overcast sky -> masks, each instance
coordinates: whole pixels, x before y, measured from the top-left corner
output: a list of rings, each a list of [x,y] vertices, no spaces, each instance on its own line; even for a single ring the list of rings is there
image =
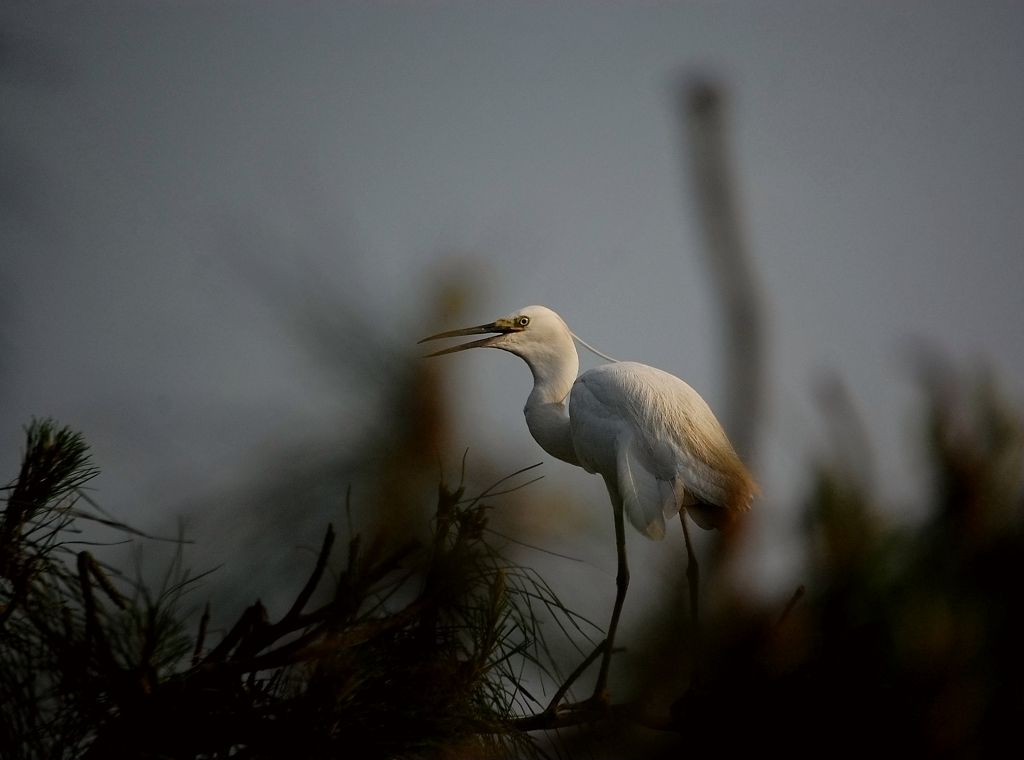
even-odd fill
[[[716,407],[724,402],[716,307],[692,210],[672,91],[682,76],[710,75],[727,88],[737,180],[753,264],[767,309],[770,403],[757,462],[766,495],[759,517],[770,550],[771,525],[791,518],[803,466],[823,438],[812,387],[826,371],[845,380],[877,446],[879,478],[896,505],[909,494],[907,440],[917,397],[906,356],[907,340],[923,339],[956,358],[989,362],[1018,402],[1024,394],[1024,212],[1024,4],[1017,2],[781,2],[385,3],[5,3],[0,13],[0,303],[2,359],[0,466],[14,474],[22,425],[33,415],[52,416],[85,432],[106,475],[97,483],[102,502],[144,526],[162,524],[180,496],[220,487],[251,463],[252,452],[334,428],[356,399],[333,388],[281,313],[310,295],[340,304],[377,330],[350,338],[371,354],[377,341],[416,352],[415,338],[456,324],[423,324],[439,281],[464,271],[472,288],[462,316],[475,324],[535,302],[557,309],[578,333],[610,354],[659,366],[685,378]],[[512,356],[473,351],[448,360],[460,409],[457,444],[497,450],[518,466],[544,459],[520,416],[530,375]],[[540,488],[580,487],[603,499],[599,480],[550,461]],[[776,555],[768,564],[782,574],[788,561]]]

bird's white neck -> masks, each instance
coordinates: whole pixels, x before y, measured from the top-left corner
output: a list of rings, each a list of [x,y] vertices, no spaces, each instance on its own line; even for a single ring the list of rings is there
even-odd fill
[[[568,411],[569,394],[578,372],[578,358],[570,339],[569,350],[541,358],[524,356],[533,374],[534,385],[523,411],[531,434],[547,453],[573,465],[579,464],[572,441]]]

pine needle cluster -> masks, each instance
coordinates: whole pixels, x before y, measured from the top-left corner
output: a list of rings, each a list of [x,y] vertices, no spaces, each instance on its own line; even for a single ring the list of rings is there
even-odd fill
[[[185,571],[180,550],[159,589],[126,579],[85,551],[74,552],[68,542],[78,519],[113,520],[77,509],[83,485],[94,475],[82,437],[47,420],[30,425],[20,477],[11,485],[0,525],[2,566],[0,649],[0,753],[5,758],[216,758],[339,757],[358,749],[359,757],[488,756],[533,753],[533,743],[510,722],[537,703],[525,685],[529,679],[553,678],[551,661],[539,629],[541,617],[578,628],[579,623],[536,574],[506,562],[488,539],[486,493],[468,499],[464,489],[440,485],[431,543],[384,549],[388,542],[351,536],[341,568],[330,566],[337,535],[329,525],[308,579],[286,612],[275,621],[257,600],[214,642],[208,606],[194,630],[188,631],[186,598],[201,579]]]

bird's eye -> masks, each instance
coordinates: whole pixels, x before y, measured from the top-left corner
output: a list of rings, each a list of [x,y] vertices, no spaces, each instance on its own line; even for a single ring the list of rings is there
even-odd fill
[[[519,328],[524,328],[529,325],[530,319],[528,316],[519,316],[516,321]]]

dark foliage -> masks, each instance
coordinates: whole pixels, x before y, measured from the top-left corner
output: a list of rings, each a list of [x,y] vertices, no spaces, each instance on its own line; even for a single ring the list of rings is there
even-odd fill
[[[307,582],[284,615],[274,621],[258,600],[215,642],[207,632],[211,612],[187,626],[183,597],[197,584],[177,558],[158,590],[119,576],[87,552],[72,552],[66,541],[76,519],[110,519],[77,510],[79,488],[93,475],[81,437],[45,421],[28,428],[24,463],[8,494],[0,530],[0,636],[0,753],[6,758],[422,757],[521,756],[538,752],[539,729],[583,727],[559,732],[558,753],[661,755],[667,743],[648,744],[652,732],[679,737],[670,755],[779,751],[795,756],[909,752],[918,757],[989,756],[1010,739],[1024,708],[1024,618],[1018,601],[1016,566],[1024,550],[1024,428],[987,381],[969,383],[935,367],[927,375],[926,445],[934,484],[925,520],[891,526],[869,481],[864,451],[818,462],[806,510],[806,590],[770,610],[741,597],[720,602],[704,626],[699,654],[692,638],[658,674],[681,670],[692,674],[654,720],[626,704],[563,711],[537,701],[526,689],[540,677],[559,685],[538,618],[557,616],[562,630],[583,638],[579,623],[535,574],[504,561],[488,543],[484,500],[441,485],[430,543],[393,548],[389,542],[350,537],[342,566],[331,569],[336,535],[329,527]],[[856,439],[857,420],[835,405],[837,435]]]
[[[1011,743],[1024,710],[1024,660],[1019,649],[1024,637],[1024,614],[1019,603],[1019,562],[1024,553],[1024,427],[987,382],[967,385],[953,380],[950,370],[935,367],[925,376],[928,393],[927,442],[933,485],[926,521],[907,527],[887,526],[860,460],[818,463],[806,510],[807,592],[779,619],[767,613],[735,610],[717,622],[700,683],[675,705],[676,725],[693,749],[728,753],[772,748],[798,755],[859,756],[880,752],[925,757],[980,757],[1000,754]],[[857,421],[848,418],[836,427],[838,434],[852,435]]]
[[[194,637],[186,632],[182,595],[195,584],[177,559],[159,591],[120,578],[85,551],[74,554],[64,542],[75,517],[94,517],[76,511],[76,491],[92,474],[81,437],[47,422],[31,425],[21,475],[10,487],[4,517],[2,608],[0,746],[4,758],[216,758],[337,757],[358,747],[360,757],[391,757],[452,752],[475,757],[531,750],[525,735],[508,729],[508,719],[532,707],[531,697],[519,686],[524,667],[532,663],[543,674],[548,656],[536,634],[535,605],[577,624],[539,577],[505,562],[486,542],[487,507],[481,498],[465,498],[463,490],[440,486],[432,545],[383,550],[384,541],[366,548],[358,535],[350,539],[346,560],[326,601],[308,610],[328,567],[336,534],[329,526],[310,577],[283,618],[272,622],[259,600],[249,606],[219,642],[207,646],[208,608]]]

